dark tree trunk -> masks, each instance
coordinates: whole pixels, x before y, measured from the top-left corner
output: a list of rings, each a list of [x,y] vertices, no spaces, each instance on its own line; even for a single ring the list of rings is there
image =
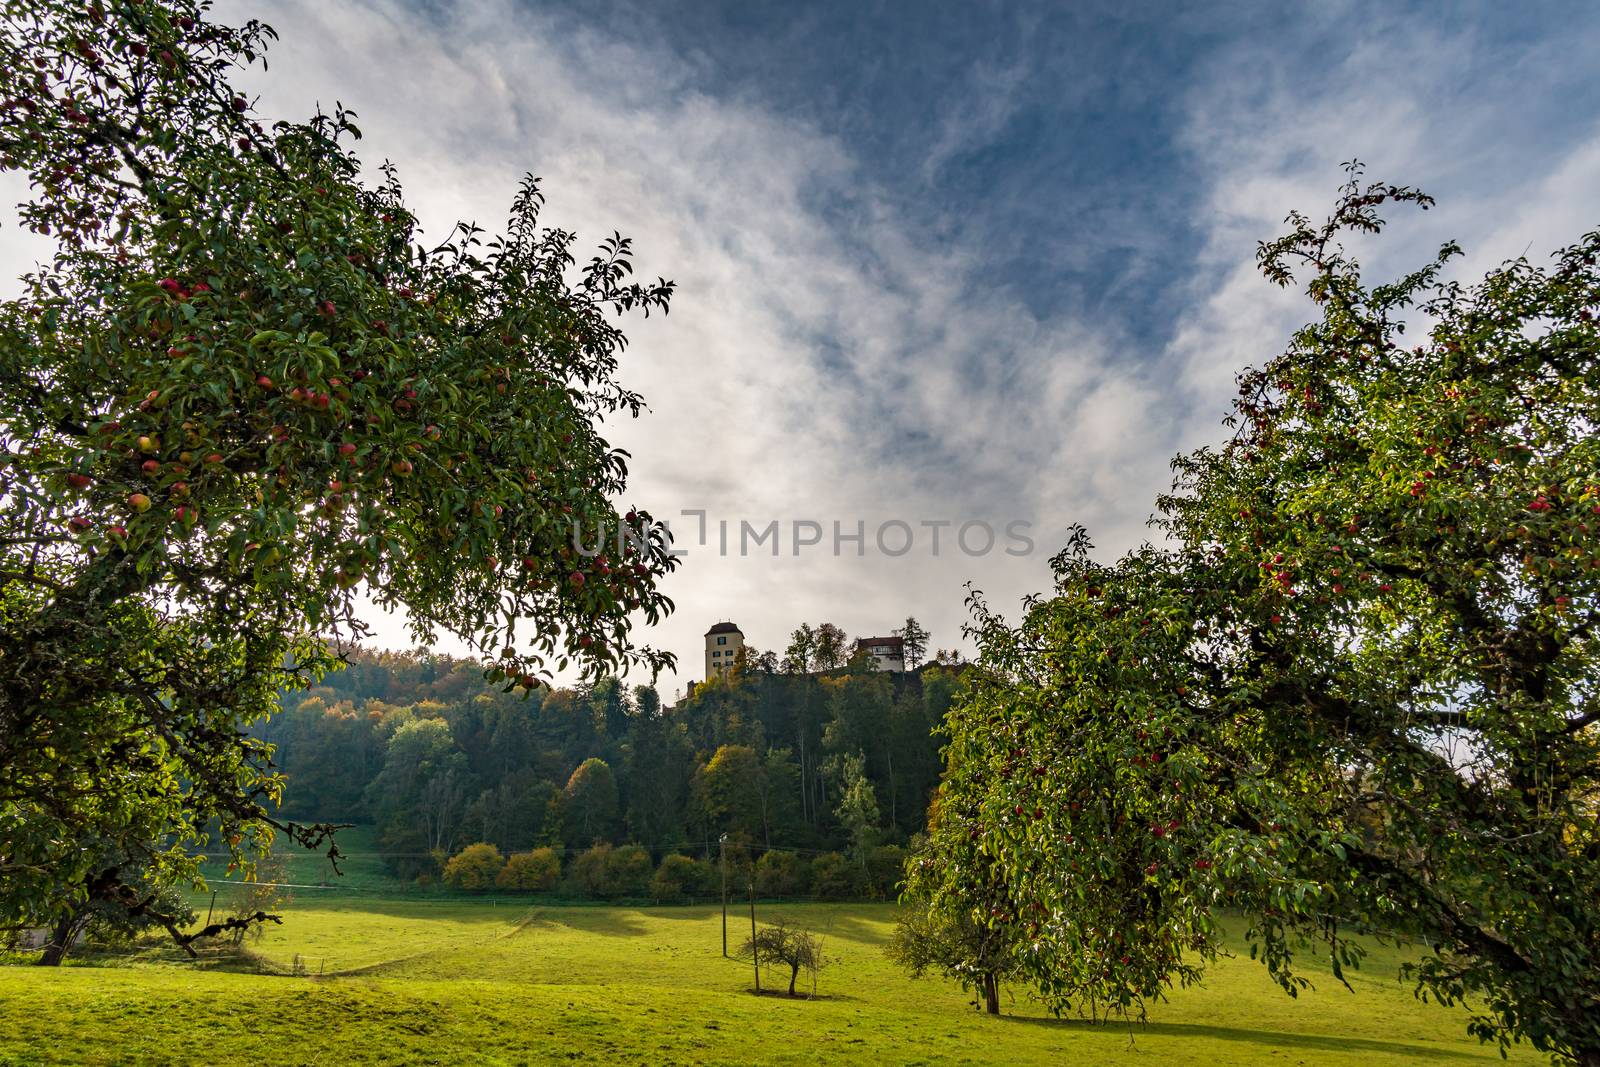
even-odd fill
[[[37,962],[38,966],[59,966],[66,955],[75,934],[76,916],[70,914],[57,921],[51,936]]]
[[[892,746],[887,754],[888,779],[891,808],[891,827],[898,828],[895,780],[893,765]]]
[[[795,994],[795,989],[798,973],[800,968],[798,964],[791,965],[791,979],[788,988],[788,993],[792,998]]]
[[[808,826],[812,824],[809,794],[809,786],[805,738],[806,728],[804,714],[800,715],[799,738],[799,761],[800,765],[799,782],[801,797],[802,819]]]
[[[982,982],[986,1012],[993,1015],[1000,1015],[998,980],[995,974],[989,973],[983,975]]]

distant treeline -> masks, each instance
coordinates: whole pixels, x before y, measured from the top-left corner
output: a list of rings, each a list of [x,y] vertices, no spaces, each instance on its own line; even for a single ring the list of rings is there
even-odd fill
[[[815,891],[810,869],[820,858],[825,895],[837,894],[842,876],[860,892],[885,891],[884,866],[921,829],[940,771],[938,730],[952,699],[959,669],[938,664],[907,673],[875,671],[865,657],[824,673],[784,672],[751,657],[727,678],[711,679],[674,707],[665,707],[652,687],[628,688],[612,678],[584,688],[505,693],[485,681],[480,663],[438,655],[363,651],[313,689],[283,694],[281,712],[256,728],[259,736],[277,746],[274,762],[286,778],[282,815],[299,820],[370,823],[377,828],[390,873],[403,879],[438,880],[450,858],[478,842],[507,855],[545,848],[574,859],[596,844],[641,847],[649,863],[629,849],[631,869],[656,872],[669,854],[714,860],[724,833],[743,863],[775,850],[795,860],[784,886],[794,892]],[[685,880],[700,889],[705,868],[683,869]],[[851,861],[844,875],[832,874],[835,852]]]
[[[722,891],[724,874],[729,892],[739,899],[749,893],[763,899],[804,898],[821,900],[884,899],[898,894],[907,851],[898,844],[873,845],[860,858],[833,851],[812,855],[776,848],[766,850],[730,841],[725,854],[710,859],[667,851],[657,863],[642,845],[600,843],[567,857],[548,845],[507,855],[490,843],[471,843],[444,863],[442,881],[453,889],[477,893],[542,894],[556,900],[588,900],[667,903],[686,903],[717,898]]]

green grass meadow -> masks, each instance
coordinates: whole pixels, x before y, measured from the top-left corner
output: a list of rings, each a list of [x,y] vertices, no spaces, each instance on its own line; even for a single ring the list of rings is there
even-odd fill
[[[298,890],[283,924],[252,945],[257,963],[196,968],[166,951],[90,959],[53,970],[17,965],[0,967],[0,1064],[534,1064],[538,1063],[723,1064],[1447,1064],[1500,1061],[1499,1053],[1466,1037],[1461,1012],[1418,1002],[1396,979],[1396,951],[1377,947],[1347,991],[1319,970],[1315,990],[1290,1000],[1248,958],[1226,959],[1210,972],[1203,987],[1178,992],[1141,1027],[1049,1018],[1019,990],[1007,995],[1003,1018],[981,1016],[957,987],[936,979],[910,980],[881,954],[895,917],[893,905],[758,905],[758,914],[787,915],[823,935],[833,964],[821,974],[815,1000],[753,996],[750,964],[722,958],[718,907],[621,908],[401,896],[380,892],[381,877],[357,861],[340,888]],[[730,913],[730,944],[750,931],[747,904]],[[1512,1062],[1539,1062],[1526,1050]]]

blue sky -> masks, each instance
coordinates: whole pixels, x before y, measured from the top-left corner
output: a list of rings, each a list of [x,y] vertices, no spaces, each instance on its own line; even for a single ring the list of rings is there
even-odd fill
[[[684,65],[677,91],[743,101],[813,127],[838,140],[908,225],[920,226],[929,242],[975,245],[986,252],[986,283],[1011,286],[1033,313],[1117,316],[1143,340],[1164,340],[1179,312],[1170,299],[1202,245],[1210,161],[1185,138],[1198,99],[1229,86],[1246,109],[1295,90],[1278,79],[1313,85],[1387,38],[1401,63],[1408,38],[1423,46],[1440,34],[1454,46],[1429,86],[1444,108],[1519,112],[1528,119],[1493,131],[1504,152],[1545,154],[1587,134],[1600,107],[1600,83],[1571,29],[1595,30],[1594,5],[1430,4],[1426,5],[855,3],[809,5],[609,2],[562,14],[552,5],[527,4],[525,10],[552,13],[565,33],[595,35],[670,54]],[[1543,60],[1555,65],[1530,78],[1523,67]]]
[[[639,269],[680,283],[672,315],[634,324],[622,374],[651,401],[648,416],[610,429],[635,455],[632,501],[669,516],[703,509],[712,543],[699,547],[685,518],[686,565],[667,585],[680,611],[651,637],[683,658],[666,694],[700,673],[700,636],[711,622],[732,617],[757,647],[780,647],[796,622],[832,620],[854,635],[884,633],[915,613],[942,647],[958,644],[967,580],[1004,605],[1048,585],[1048,561],[1069,522],[1084,522],[1108,555],[1137,543],[1173,453],[1217,440],[1234,373],[1275,353],[1311,307],[1256,276],[1251,254],[1292,209],[1325,210],[1351,157],[1383,179],[1422,186],[1439,198],[1436,211],[1405,216],[1358,253],[1378,275],[1413,267],[1449,237],[1464,243],[1463,276],[1525,252],[1537,259],[1600,221],[1600,7],[1590,3],[1053,4],[763,3],[320,0],[224,0],[222,18],[263,17],[282,33],[268,72],[249,78],[266,114],[299,115],[339,99],[360,113],[369,161],[393,160],[427,228],[438,234],[459,217],[495,225],[525,170],[544,176],[551,220],[594,242],[615,228],[636,238]],[[954,525],[1028,521],[1036,550],[1026,557],[950,551]],[[795,519],[869,530],[865,552],[787,551]],[[780,521],[785,553],[738,555],[738,523]],[[906,555],[877,552],[870,532],[899,519],[919,536]],[[403,620],[373,616],[385,644],[409,645]],[[32,258],[7,228],[0,268]],[[922,523],[951,521],[938,557]],[[732,523],[733,553],[716,551],[717,521]]]

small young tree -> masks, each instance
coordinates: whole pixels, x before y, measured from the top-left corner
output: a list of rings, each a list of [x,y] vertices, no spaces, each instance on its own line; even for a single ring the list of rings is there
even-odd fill
[[[278,912],[292,901],[289,864],[281,852],[273,851],[258,860],[251,871],[247,871],[245,881],[239,885],[229,912],[233,924],[228,932],[234,945],[240,945],[247,935],[259,940],[265,934],[266,925],[253,921],[257,914]]]
[[[443,879],[449,885],[460,890],[481,891],[493,887],[506,865],[498,849],[492,844],[479,842],[468,846],[444,864]]]
[[[796,982],[802,969],[814,978],[827,962],[818,939],[808,931],[793,924],[783,917],[777,917],[756,932],[753,938],[747,938],[738,953],[740,959],[755,959],[764,964],[787,966],[790,970],[788,996],[796,996]]]

